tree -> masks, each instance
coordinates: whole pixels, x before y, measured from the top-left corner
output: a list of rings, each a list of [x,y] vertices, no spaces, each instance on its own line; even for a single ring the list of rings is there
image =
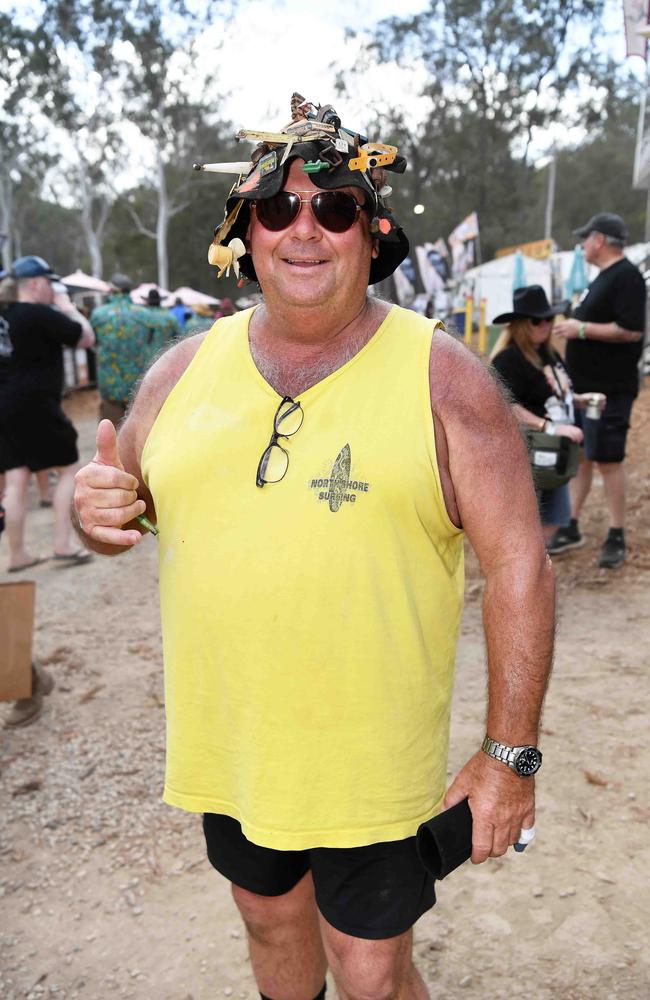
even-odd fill
[[[393,17],[380,23],[371,41],[370,54],[376,61],[423,67],[427,77],[419,95],[426,108],[416,121],[412,109],[385,111],[377,117],[384,135],[400,137],[400,145],[414,168],[403,185],[396,185],[395,200],[406,208],[412,232],[428,224],[427,238],[445,235],[470,211],[478,210],[485,256],[502,245],[541,235],[543,214],[536,220],[531,213],[531,195],[536,173],[529,158],[532,141],[560,119],[566,126],[592,123],[601,111],[607,93],[601,83],[612,76],[612,69],[594,55],[594,47],[576,43],[571,32],[580,27],[591,39],[600,28],[602,0],[432,0],[423,12],[408,18]],[[417,221],[410,214],[415,199],[428,209]],[[567,114],[565,97],[572,93],[574,112]]]
[[[141,0],[138,21],[126,23],[123,39],[132,45],[133,57],[128,66],[126,88],[130,120],[136,124],[151,151],[152,174],[151,185],[156,193],[155,227],[144,223],[132,206],[132,214],[140,232],[156,240],[159,285],[169,288],[169,262],[168,239],[171,220],[189,206],[188,196],[192,179],[191,168],[197,149],[209,127],[216,133],[223,132],[223,126],[211,110],[217,103],[217,94],[204,91],[200,96],[190,96],[187,85],[189,71],[194,61],[194,49],[198,34],[206,25],[199,17],[187,20],[174,33],[167,30],[159,4]]]
[[[45,141],[47,115],[66,102],[60,95],[61,67],[49,46],[47,37],[41,25],[35,28],[21,26],[15,11],[0,14],[0,140],[0,232],[3,236],[2,257],[3,266],[7,268],[16,254],[17,241],[15,209],[17,188],[29,184],[35,193],[39,190],[49,161]]]
[[[158,283],[167,288],[169,284],[168,232],[171,220],[186,207],[191,174],[192,150],[207,121],[212,119],[210,95],[193,96],[188,89],[195,40],[209,21],[188,10],[182,0],[170,0],[164,5],[148,0],[141,0],[135,5],[128,0],[46,0],[48,29],[63,45],[74,48],[101,78],[104,91],[110,94],[111,86],[119,90],[119,114],[139,131],[138,149],[146,176],[145,184],[156,195],[147,212],[142,212],[142,202],[127,201],[127,208],[139,232],[156,243]],[[105,220],[105,212],[94,222],[93,205],[88,203],[91,173],[101,174],[102,164],[96,159],[77,174],[82,220],[91,241],[91,255],[97,260],[97,229]],[[104,120],[104,130],[111,123]],[[101,112],[106,115],[106,103]]]
[[[557,176],[554,218],[554,235],[560,247],[571,249],[576,241],[572,232],[598,211],[615,212],[623,217],[629,229],[631,242],[642,242],[645,237],[645,219],[647,192],[632,189],[632,174],[638,113],[638,84],[630,79],[609,92],[599,126],[591,132],[588,140],[578,146],[560,150],[557,156]]]

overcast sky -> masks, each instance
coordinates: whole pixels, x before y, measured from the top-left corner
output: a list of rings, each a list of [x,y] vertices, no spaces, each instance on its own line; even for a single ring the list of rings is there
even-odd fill
[[[355,77],[356,92],[342,99],[336,98],[334,62],[346,68],[358,57],[358,43],[346,42],[344,29],[370,30],[381,19],[398,13],[402,17],[427,8],[427,0],[330,0],[320,5],[298,0],[241,0],[230,25],[215,24],[201,43],[199,60],[191,66],[191,79],[197,90],[205,90],[210,76],[217,76],[222,95],[221,115],[235,126],[260,129],[279,128],[290,120],[289,96],[296,90],[315,103],[333,103],[347,126],[366,132],[366,109],[370,100],[411,108],[415,120],[419,116],[416,95],[423,79],[423,67],[415,66],[410,71],[384,65]],[[600,46],[621,63],[626,61],[622,0],[607,0],[606,30],[601,34]],[[556,139],[561,143],[582,141],[582,133],[571,134],[562,126],[558,135],[543,132],[536,135],[529,155],[541,163]],[[26,21],[37,16],[37,0],[0,0],[0,11],[15,7]],[[626,60],[641,81],[646,67],[640,58]],[[141,143],[134,147],[133,162],[148,155]],[[205,151],[206,159],[219,159],[219,150]],[[390,137],[373,137],[388,142]],[[583,40],[574,35],[574,42]]]
[[[369,99],[383,95],[401,105],[408,104],[422,77],[416,66],[409,75],[392,67],[384,67],[362,77],[357,94],[338,101],[334,88],[335,72],[331,64],[337,62],[347,65],[354,59],[355,47],[345,41],[345,26],[359,30],[370,29],[382,18],[396,14],[403,16],[426,9],[426,0],[336,0],[320,5],[306,4],[306,0],[252,0],[240,7],[225,37],[223,48],[216,53],[207,45],[200,72],[203,77],[215,68],[224,84],[223,113],[236,127],[259,128],[279,127],[289,121],[289,101],[291,93],[296,90],[315,103],[334,103],[346,124],[364,130],[364,110]],[[606,30],[601,37],[601,47],[621,63],[626,61],[622,0],[606,0]],[[543,157],[556,137],[561,141],[580,141],[581,135],[568,135],[563,127],[559,136],[541,134],[536,138],[532,151],[533,157]],[[644,62],[637,57],[627,61],[641,80],[644,73]]]

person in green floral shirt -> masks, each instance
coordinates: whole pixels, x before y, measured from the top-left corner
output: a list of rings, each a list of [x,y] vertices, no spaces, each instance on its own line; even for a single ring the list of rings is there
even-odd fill
[[[149,307],[143,312],[146,312],[146,322],[153,331],[153,335],[151,340],[152,356],[158,353],[161,349],[170,345],[172,341],[183,336],[183,331],[177,319],[169,309],[161,307],[161,297],[157,288],[151,288],[148,293],[147,298],[142,301]]]
[[[125,274],[115,274],[111,279],[111,294],[105,303],[93,310],[90,320],[96,336],[97,368],[97,379],[100,398],[100,419],[108,418],[117,426],[124,417],[132,391],[138,380],[148,367],[153,357],[162,345],[164,330],[150,310],[133,302],[130,296],[132,282]]]

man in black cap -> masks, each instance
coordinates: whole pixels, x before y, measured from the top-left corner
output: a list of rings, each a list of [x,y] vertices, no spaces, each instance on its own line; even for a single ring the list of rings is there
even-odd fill
[[[582,546],[584,539],[578,524],[580,513],[591,488],[594,464],[602,475],[610,521],[609,531],[600,554],[598,566],[614,570],[624,562],[626,550],[624,532],[625,500],[625,445],[632,407],[639,388],[639,363],[643,347],[646,307],[645,282],[638,268],[625,257],[623,251],[628,235],[625,224],[619,216],[611,213],[600,213],[575,232],[582,242],[586,261],[598,267],[600,273],[591,284],[573,313],[573,317],[555,325],[555,332],[567,340],[566,364],[577,392],[598,392],[607,395],[606,406],[598,422],[577,413],[577,419],[584,432],[584,457],[577,475],[571,482],[572,518],[568,527],[559,529],[550,544],[549,552],[556,554]]]
[[[434,322],[368,295],[368,285],[390,275],[408,253],[408,242],[390,207],[386,171],[402,172],[406,163],[393,146],[372,142],[344,127],[330,106],[316,108],[294,94],[292,121],[282,132],[253,133],[262,143],[238,174],[209,258],[224,271],[235,267],[262,287],[263,304],[217,321],[211,331],[185,339],[160,358],[145,378],[118,438],[108,422],[99,424],[95,459],[78,476],[75,510],[81,536],[94,551],[113,555],[141,540],[138,514],[158,522],[166,674],[168,747],[165,800],[202,815],[209,860],[228,879],[247,927],[252,965],[261,996],[275,1000],[322,999],[328,964],[341,996],[420,1000],[429,994],[412,961],[412,925],[435,902],[434,882],[417,857],[414,837],[421,821],[468,798],[473,817],[473,862],[503,854],[533,822],[539,714],[550,666],[553,629],[553,574],[544,548],[526,452],[508,407],[486,368]],[[444,794],[453,663],[462,599],[462,532],[471,539],[487,578],[485,607],[490,683],[488,734]]]
[[[59,474],[53,499],[54,515],[54,536],[53,559],[60,565],[76,565],[88,561],[88,553],[79,549],[70,530],[68,512],[74,487],[74,475],[78,467],[77,432],[61,408],[63,385],[63,347],[90,347],[95,339],[86,318],[75,308],[63,286],[56,287],[59,277],[42,257],[28,255],[14,261],[8,275],[17,285],[16,301],[0,304],[0,471],[6,471],[5,505],[7,538],[9,543],[9,572],[21,572],[45,560],[27,549],[25,539],[25,523],[29,482],[32,473],[57,467]]]

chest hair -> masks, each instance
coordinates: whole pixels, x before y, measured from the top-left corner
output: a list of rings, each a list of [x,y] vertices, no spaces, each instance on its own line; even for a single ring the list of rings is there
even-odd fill
[[[351,360],[367,342],[367,338],[359,342],[348,341],[334,354],[312,358],[298,363],[276,357],[270,352],[266,352],[251,343],[251,351],[256,367],[265,380],[282,396],[288,395],[294,398],[324,379]]]
[[[370,340],[383,316],[377,317],[372,306],[365,321],[355,333],[341,336],[325,346],[317,353],[307,347],[303,359],[296,352],[292,358],[287,357],[272,344],[259,343],[256,337],[250,336],[250,348],[252,357],[258,370],[265,380],[281,395],[295,397],[326,378],[353,358]]]

